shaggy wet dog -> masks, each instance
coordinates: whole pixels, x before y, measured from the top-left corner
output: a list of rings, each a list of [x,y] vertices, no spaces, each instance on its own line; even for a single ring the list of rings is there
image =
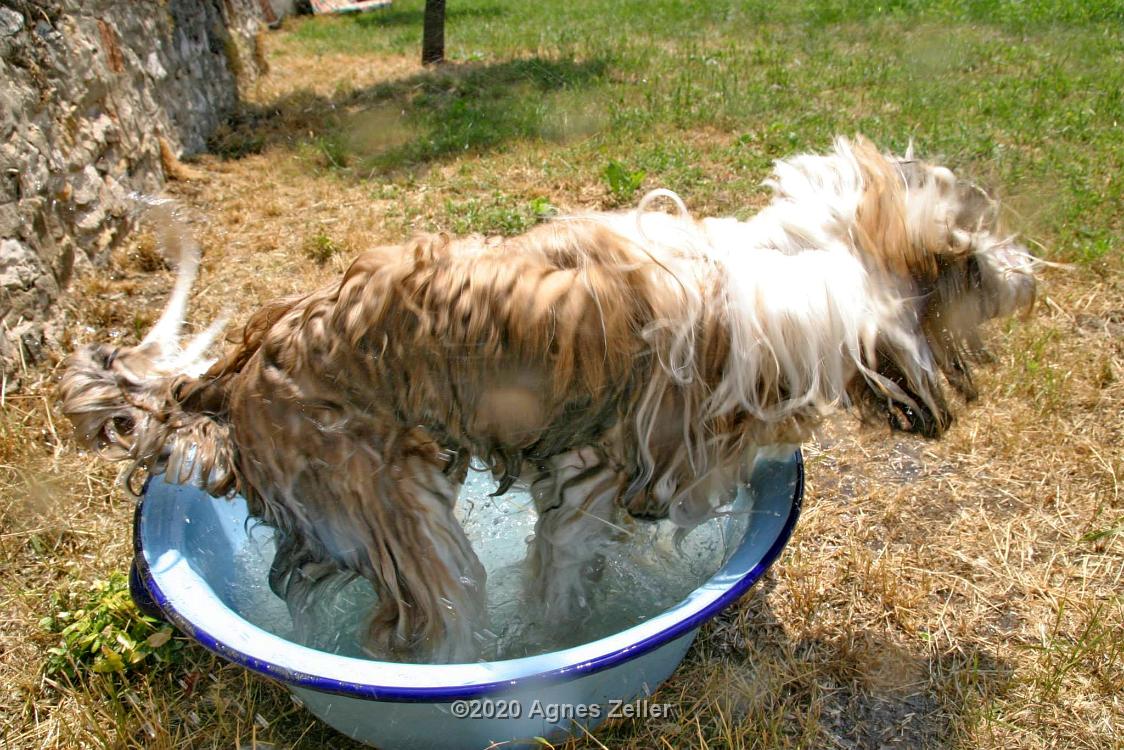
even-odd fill
[[[1022,245],[1000,230],[996,206],[984,193],[941,167],[881,154],[866,141],[839,139],[827,155],[801,155],[775,165],[772,202],[750,220],[691,218],[676,197],[677,215],[645,210],[653,194],[634,211],[559,218],[513,238],[425,236],[360,254],[340,280],[316,291],[271,302],[249,319],[238,343],[217,361],[203,361],[213,330],[181,347],[179,331],[198,255],[187,249],[171,303],[152,332],[137,347],[88,346],[70,357],[61,385],[62,404],[83,442],[110,457],[176,482],[194,482],[216,497],[241,492],[254,516],[276,528],[280,545],[269,578],[274,591],[296,606],[338,570],[361,574],[375,586],[379,600],[363,635],[373,653],[410,653],[440,662],[473,658],[475,632],[484,625],[485,573],[453,514],[458,490],[472,456],[485,461],[506,490],[517,482],[530,488],[539,514],[527,564],[547,617],[572,618],[586,606],[587,570],[611,536],[613,513],[670,521],[687,530],[711,516],[759,456],[799,444],[826,415],[841,406],[887,418],[893,427],[938,436],[951,423],[942,378],[970,399],[975,396],[969,366],[982,352],[978,329],[985,321],[1030,308],[1035,294],[1034,263]]]

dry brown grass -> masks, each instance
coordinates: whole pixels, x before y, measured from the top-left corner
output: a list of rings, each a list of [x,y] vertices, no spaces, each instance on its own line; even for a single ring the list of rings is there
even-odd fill
[[[806,449],[809,482],[804,513],[793,541],[764,583],[705,629],[687,660],[655,698],[680,707],[672,721],[616,721],[576,747],[1099,748],[1122,747],[1124,650],[1124,506],[1117,483],[1124,467],[1124,292],[1119,255],[1049,275],[1035,319],[996,331],[997,363],[980,377],[981,403],[969,406],[943,442],[928,442],[837,421]],[[318,724],[279,687],[192,647],[177,665],[119,677],[84,673],[72,681],[43,677],[44,650],[54,644],[37,623],[52,612],[51,595],[89,589],[90,582],[128,566],[132,502],[114,483],[114,470],[75,450],[53,401],[57,355],[23,373],[20,391],[4,394],[0,465],[0,739],[9,748],[138,747],[347,747],[352,744]],[[540,144],[489,156],[490,184],[457,185],[458,174],[475,169],[479,154],[430,166],[423,175],[380,186],[339,175],[294,144],[311,111],[283,123],[261,152],[230,160],[207,156],[192,165],[201,177],[169,188],[188,208],[206,255],[192,310],[200,324],[230,306],[237,320],[268,298],[322,283],[341,271],[352,253],[438,221],[448,194],[485,196],[499,184],[509,194],[545,197],[562,208],[595,205],[606,198],[594,167],[544,177],[534,167],[550,147]],[[88,339],[132,340],[159,309],[172,277],[152,256],[151,242],[142,236],[116,252],[109,268],[78,282],[59,325],[64,348]],[[258,93],[264,104],[312,92],[322,96],[417,71],[405,59],[366,64],[361,80],[343,80],[320,61],[288,52],[271,57],[272,76]],[[320,235],[339,248],[322,266],[308,259],[307,243]],[[728,135],[703,131],[688,137],[725,146]]]

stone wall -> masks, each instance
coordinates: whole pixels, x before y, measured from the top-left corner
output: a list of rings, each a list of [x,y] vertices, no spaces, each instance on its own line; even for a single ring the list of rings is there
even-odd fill
[[[108,249],[130,229],[132,209],[130,191],[158,192],[177,157],[204,150],[209,132],[237,105],[239,88],[252,84],[263,62],[258,48],[266,0],[0,0],[0,351],[0,366],[10,381],[19,361],[35,360],[49,331],[50,307],[77,269],[104,261]]]

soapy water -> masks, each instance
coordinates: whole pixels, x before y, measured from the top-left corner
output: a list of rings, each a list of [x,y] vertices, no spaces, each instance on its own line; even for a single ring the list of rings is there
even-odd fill
[[[491,497],[497,486],[489,472],[471,470],[461,491],[455,512],[487,573],[488,622],[477,632],[481,660],[489,661],[536,655],[588,642],[631,627],[670,608],[711,577],[738,545],[752,521],[752,490],[742,487],[733,502],[719,510],[722,514],[695,528],[676,544],[674,526],[668,521],[654,523],[626,518],[613,520],[622,527],[607,548],[596,580],[590,583],[589,609],[578,619],[563,626],[547,621],[528,586],[525,561],[528,541],[533,538],[536,515],[530,494],[514,488],[503,496]],[[393,658],[365,651],[358,637],[377,597],[367,580],[342,574],[319,589],[294,620],[285,602],[274,595],[266,582],[275,551],[272,528],[251,522],[245,545],[235,554],[233,580],[227,596],[228,604],[248,621],[279,636],[322,651],[358,658]]]

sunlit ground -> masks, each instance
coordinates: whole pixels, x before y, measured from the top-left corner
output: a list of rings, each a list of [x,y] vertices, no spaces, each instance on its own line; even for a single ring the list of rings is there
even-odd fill
[[[447,67],[427,71],[418,66],[421,0],[406,0],[384,12],[349,18],[293,20],[265,39],[272,72],[248,93],[243,109],[192,165],[200,177],[168,188],[186,205],[206,254],[192,309],[200,326],[229,306],[241,318],[269,298],[328,281],[367,245],[398,242],[416,230],[517,233],[552,212],[631,205],[648,188],[671,187],[699,214],[748,216],[768,198],[760,183],[776,157],[828,147],[832,134],[862,132],[886,149],[917,152],[983,184],[1005,203],[1009,223],[1044,257],[1071,265],[1047,272],[1035,317],[993,330],[994,364],[980,376],[981,402],[963,407],[947,439],[934,443],[837,421],[807,450],[809,486],[803,519],[790,546],[762,586],[704,630],[686,661],[653,699],[679,706],[674,720],[613,720],[576,747],[946,748],[1119,748],[1124,641],[1124,504],[1118,490],[1124,434],[1124,290],[1122,283],[1124,120],[1124,12],[1117,2],[736,2],[450,2]],[[0,455],[0,738],[11,748],[136,747],[347,747],[349,742],[318,724],[279,688],[135,617],[118,577],[129,565],[132,502],[114,482],[114,470],[77,451],[53,399],[57,361],[27,369],[18,392],[5,394]],[[142,234],[115,252],[109,266],[76,283],[61,330],[64,343],[110,338],[131,341],[155,318],[172,281],[149,237]],[[79,609],[104,619],[65,632]]]

